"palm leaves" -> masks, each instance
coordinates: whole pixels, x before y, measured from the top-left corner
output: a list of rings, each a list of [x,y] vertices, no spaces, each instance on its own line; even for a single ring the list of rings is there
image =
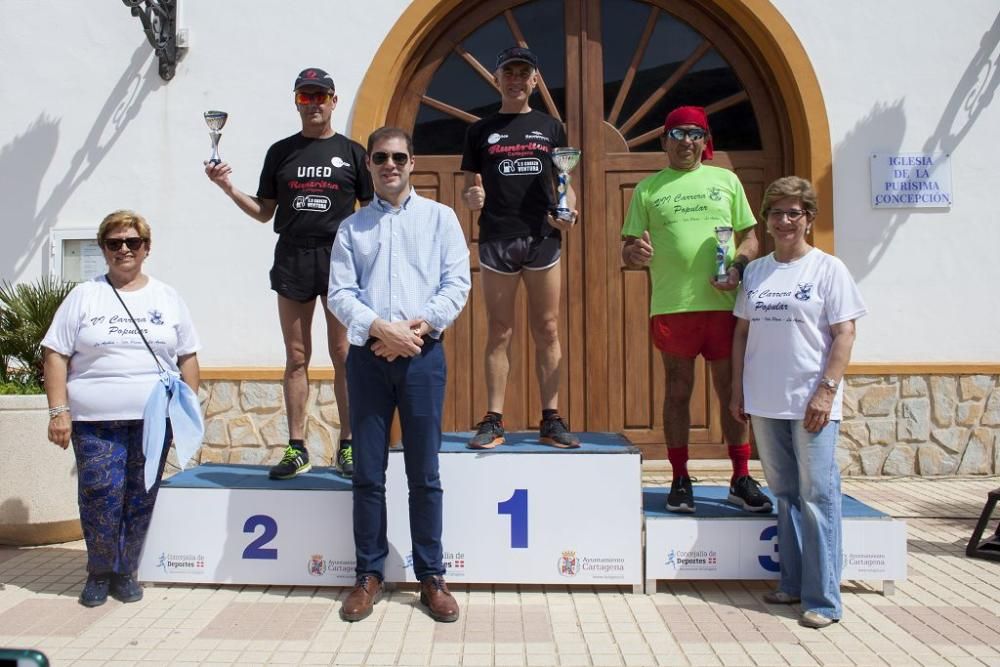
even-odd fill
[[[0,285],[0,383],[20,393],[25,389],[40,391],[43,381],[43,370],[41,342],[59,306],[75,285],[46,277],[31,283],[21,283],[13,285],[5,281]]]

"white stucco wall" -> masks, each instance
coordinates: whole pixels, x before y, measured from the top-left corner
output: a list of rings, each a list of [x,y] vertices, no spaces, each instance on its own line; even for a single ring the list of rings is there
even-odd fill
[[[120,3],[67,0],[0,0],[0,195],[4,204],[0,218],[0,279],[32,279],[47,269],[48,235],[55,228],[93,227],[112,209],[130,207],[146,214],[154,228],[154,243],[148,271],[177,287],[188,301],[203,337],[205,366],[280,366],[284,356],[267,275],[275,238],[270,228],[246,217],[203,176],[201,162],[210,152],[201,112],[215,107],[231,113],[220,148],[240,188],[253,192],[267,145],[299,129],[290,90],[296,72],[307,65],[328,68],[337,83],[340,101],[334,116],[335,129],[346,130],[357,89],[380,42],[408,3],[404,0],[350,3],[341,0],[309,3],[308,11],[277,0],[183,0],[181,25],[190,31],[191,47],[172,82],[162,83],[139,23]],[[1000,312],[990,306],[997,272],[992,259],[1000,237],[992,205],[995,177],[990,150],[1000,145],[1000,117],[990,98],[1000,79],[996,69],[1000,31],[995,0],[967,0],[960,11],[939,12],[936,0],[875,3],[853,0],[831,3],[774,0],[806,47],[821,84],[828,109],[834,155],[836,250],[859,279],[872,313],[862,323],[854,357],[858,361],[995,361]],[[868,156],[872,152],[951,152],[956,205],[949,211],[872,211],[870,206]],[[314,361],[328,364],[321,344]]]
[[[799,36],[815,68],[827,106],[834,154],[834,172],[836,251],[858,279],[871,313],[860,324],[854,359],[860,361],[1000,361],[995,332],[1000,328],[1000,309],[995,307],[996,282],[1000,275],[995,258],[1000,242],[1000,216],[996,213],[997,174],[992,155],[1000,143],[1000,101],[992,99],[1000,80],[1000,6],[993,0],[973,0],[949,7],[933,0],[874,2],[847,0],[828,2],[774,1]],[[871,210],[869,156],[872,152],[950,152],[955,204],[949,209],[915,209]]]

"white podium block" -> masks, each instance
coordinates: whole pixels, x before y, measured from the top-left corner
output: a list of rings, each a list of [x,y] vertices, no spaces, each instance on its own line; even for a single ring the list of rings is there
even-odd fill
[[[582,433],[583,446],[576,450],[558,450],[537,443],[537,434],[509,434],[508,443],[488,452],[465,449],[469,434],[446,434],[439,460],[444,498],[443,548],[447,579],[452,583],[603,584],[642,586],[642,514],[640,453],[619,435]],[[355,577],[351,485],[330,469],[318,469],[287,481],[269,481],[265,467],[207,464],[179,474],[162,483],[140,565],[139,578],[144,581],[332,586],[352,585]],[[408,495],[402,451],[391,451],[387,476],[387,505],[390,552],[385,565],[386,582],[414,581],[408,521]]]
[[[666,489],[644,489],[646,544],[646,591],[654,592],[656,580],[723,579],[778,579],[780,568],[778,554],[776,514],[750,514],[726,502],[728,487],[695,486],[694,492],[697,511],[693,514],[676,514],[665,511]],[[844,559],[842,580],[882,580],[884,592],[891,593],[894,582],[905,580],[907,575],[906,525],[848,496],[843,496],[843,545]]]

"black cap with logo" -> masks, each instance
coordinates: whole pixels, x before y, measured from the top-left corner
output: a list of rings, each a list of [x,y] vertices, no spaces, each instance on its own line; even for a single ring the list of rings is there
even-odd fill
[[[307,68],[300,72],[297,77],[294,86],[296,90],[302,87],[313,86],[325,88],[331,91],[335,90],[334,82],[330,76],[325,70],[318,68]]]

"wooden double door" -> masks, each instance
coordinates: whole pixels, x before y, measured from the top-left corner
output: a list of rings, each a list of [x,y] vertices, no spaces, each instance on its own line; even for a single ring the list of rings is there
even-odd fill
[[[625,270],[620,261],[620,232],[635,184],[667,165],[659,144],[662,120],[670,109],[686,103],[707,108],[717,150],[713,164],[733,169],[740,176],[755,211],[766,183],[781,175],[790,153],[766,78],[732,29],[695,2],[664,0],[491,0],[464,3],[430,33],[424,47],[408,66],[402,87],[392,98],[387,123],[413,129],[416,160],[413,182],[420,192],[456,209],[472,251],[473,290],[465,312],[445,338],[449,373],[444,429],[470,430],[486,408],[483,362],[486,328],[477,252],[477,215],[462,202],[460,160],[467,125],[499,108],[499,94],[491,78],[496,53],[513,44],[527,45],[539,56],[542,81],[531,104],[565,122],[570,143],[583,149],[583,159],[573,175],[582,221],[576,230],[564,235],[562,304],[560,328],[563,354],[560,406],[574,430],[624,432],[651,457],[662,458],[664,369],[648,333],[649,280],[645,271]],[[525,297],[521,289],[504,412],[508,430],[537,428],[540,405]],[[691,408],[691,455],[701,458],[724,457],[719,410],[706,368],[700,360]]]

